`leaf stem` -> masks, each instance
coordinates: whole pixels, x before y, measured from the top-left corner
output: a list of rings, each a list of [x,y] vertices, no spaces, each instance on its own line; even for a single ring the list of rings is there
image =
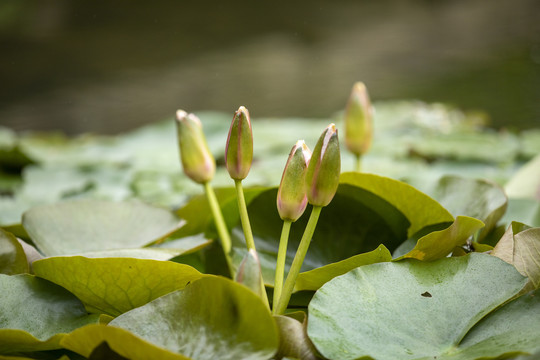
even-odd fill
[[[280,239],[277,259],[276,266],[274,286],[273,303],[273,313],[275,316],[279,299],[281,295],[283,284],[284,275],[284,271],[286,256],[288,240],[292,221],[288,220],[284,220]]]
[[[203,184],[210,207],[218,233],[219,237],[230,272],[232,277],[234,274],[233,269],[230,257],[231,247],[231,239],[216,196],[212,186],[207,181]]]
[[[238,206],[240,214],[241,222],[245,238],[246,244],[248,250],[253,249],[255,250],[255,245],[250,224],[248,213],[243,190],[242,185],[242,180],[235,180],[236,191],[237,193]]]
[[[322,207],[314,205],[304,232],[285,282],[283,290],[278,303],[277,308],[274,313],[280,315],[284,313],[286,309],[294,288],[296,280],[310,244]]]

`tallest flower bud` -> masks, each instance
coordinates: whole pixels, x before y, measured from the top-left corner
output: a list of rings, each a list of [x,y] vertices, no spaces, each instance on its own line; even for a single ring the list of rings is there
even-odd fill
[[[251,123],[248,110],[242,105],[235,113],[231,125],[228,136],[225,153],[226,166],[231,178],[235,180],[242,180],[247,177],[252,163],[253,155],[253,140]]]
[[[371,146],[373,134],[373,111],[369,96],[365,84],[357,81],[354,85],[346,107],[344,123],[345,125],[345,140],[347,148],[355,155],[360,156],[367,152]]]
[[[309,203],[315,206],[327,206],[333,198],[338,188],[341,168],[341,164],[339,142],[336,128],[334,124],[330,124],[321,135],[315,147],[307,170],[306,177],[307,197]]]

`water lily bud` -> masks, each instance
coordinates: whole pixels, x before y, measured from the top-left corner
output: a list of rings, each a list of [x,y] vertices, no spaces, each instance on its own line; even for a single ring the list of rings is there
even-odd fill
[[[344,123],[345,125],[345,140],[347,148],[355,155],[360,156],[367,152],[371,146],[373,134],[373,110],[366,87],[361,81],[354,84],[354,85],[346,107]]]
[[[336,193],[339,182],[341,167],[340,151],[337,130],[334,124],[330,124],[321,135],[314,149],[306,174],[307,197],[309,203],[315,206],[324,206],[328,205]]]
[[[238,268],[237,273],[235,278],[236,282],[244,285],[249,288],[254,292],[261,297],[265,296],[266,298],[266,293],[263,293],[264,289],[264,286],[262,282],[261,269],[260,261],[257,253],[254,249],[250,249],[246,254],[243,259]]]
[[[183,168],[185,174],[194,181],[198,183],[203,184],[211,180],[215,173],[215,160],[209,149],[202,129],[202,125],[198,117],[193,114],[189,114],[182,110],[176,111],[176,120],[180,155]]]
[[[253,140],[251,123],[249,113],[245,107],[241,106],[235,113],[231,125],[228,136],[225,153],[226,166],[231,178],[237,180],[242,180],[247,177],[252,163],[253,155]]]
[[[289,155],[282,177],[277,196],[277,206],[279,214],[282,220],[296,221],[303,213],[307,205],[307,200],[305,180],[307,169],[311,156],[311,152],[303,140],[299,140],[293,147]]]

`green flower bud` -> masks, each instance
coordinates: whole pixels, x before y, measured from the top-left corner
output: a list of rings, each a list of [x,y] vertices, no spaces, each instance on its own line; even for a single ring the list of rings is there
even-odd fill
[[[182,110],[176,111],[176,120],[180,155],[183,168],[185,174],[194,181],[198,183],[203,184],[211,180],[215,173],[215,161],[209,149],[202,129],[202,125],[198,117],[193,114],[189,114]]]
[[[228,136],[225,153],[226,166],[231,178],[235,180],[242,180],[247,177],[252,163],[253,155],[253,140],[251,123],[249,113],[245,107],[241,106],[235,113],[231,125]]]
[[[261,269],[260,261],[257,253],[254,249],[250,249],[246,254],[243,259],[238,268],[237,273],[235,278],[236,282],[240,283],[249,288],[258,295],[262,298],[263,296],[266,297],[266,293],[263,294],[264,286],[262,282]]]
[[[348,149],[355,155],[360,156],[367,152],[371,146],[373,134],[373,110],[366,87],[361,81],[354,84],[354,85],[346,107],[344,123],[345,125],[345,142]]]
[[[339,182],[341,167],[340,151],[337,130],[334,124],[330,124],[321,135],[314,149],[306,174],[307,197],[309,203],[315,206],[324,206],[328,205],[336,193]]]
[[[305,180],[307,169],[311,156],[311,152],[303,140],[299,140],[293,147],[289,155],[282,177],[277,196],[277,206],[279,214],[282,220],[296,221],[303,213],[307,205],[307,200]]]

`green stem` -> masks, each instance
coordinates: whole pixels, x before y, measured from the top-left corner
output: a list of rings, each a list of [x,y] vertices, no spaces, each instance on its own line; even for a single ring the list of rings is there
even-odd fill
[[[357,172],[361,172],[362,165],[360,164],[362,163],[361,158],[362,158],[361,155],[356,155],[356,159],[355,168]]]
[[[285,282],[283,290],[279,300],[277,308],[273,313],[280,315],[284,313],[286,309],[293,291],[296,280],[310,244],[322,207],[314,205],[312,211],[304,232]]]
[[[255,245],[252,233],[246,204],[241,180],[235,180],[236,191],[237,193],[238,206],[241,219],[241,222],[245,238],[246,244],[248,250],[253,249],[255,250]]]
[[[245,238],[248,251],[252,249],[256,251],[254,240],[252,233],[243,190],[242,185],[242,181],[235,179],[235,183],[237,194],[238,205],[241,221],[242,226]],[[263,278],[261,271],[260,275],[261,293],[262,299],[268,308],[270,308],[268,299]]]
[[[231,239],[224,219],[217,198],[213,189],[209,182],[203,183],[205,191],[210,207],[218,233],[220,240],[229,269],[232,277],[234,273],[230,257],[231,246]]]
[[[278,302],[281,295],[283,283],[285,262],[286,258],[287,247],[290,230],[292,221],[286,219],[283,224],[279,245],[276,267],[274,286],[273,303],[273,314],[275,315],[276,313]]]

